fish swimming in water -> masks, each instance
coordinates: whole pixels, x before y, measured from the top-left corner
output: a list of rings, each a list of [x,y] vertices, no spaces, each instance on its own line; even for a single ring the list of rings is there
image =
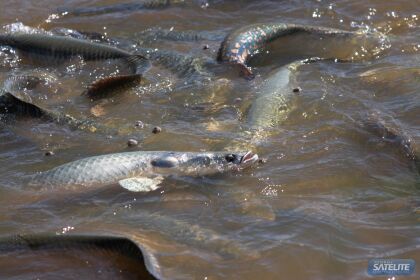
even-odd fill
[[[97,132],[112,135],[118,135],[118,130],[100,124],[90,119],[80,117],[76,118],[70,115],[54,110],[46,108],[43,106],[28,94],[40,84],[44,82],[42,78],[30,75],[18,75],[20,76],[11,75],[3,82],[3,88],[0,88],[0,114],[15,115],[42,119],[47,121],[56,123],[61,125],[65,125],[72,129],[93,132]]]
[[[129,219],[133,219],[140,222],[145,229],[156,231],[168,237],[173,241],[207,251],[212,251],[218,254],[225,259],[240,258],[252,258],[254,259],[259,257],[259,252],[242,244],[239,242],[225,235],[211,229],[192,223],[157,213],[142,212],[127,213]]]
[[[144,57],[138,54],[133,54],[124,50],[108,45],[70,37],[51,35],[40,33],[11,33],[9,34],[0,34],[0,45],[6,45],[29,54],[56,59],[57,61],[69,59],[78,56],[87,61],[92,61],[116,59],[121,59],[133,69],[134,74],[122,75],[101,79],[91,84],[86,92],[88,96],[95,96],[99,92],[105,88],[113,86],[117,84],[123,84],[125,81],[132,82],[136,80],[140,80],[143,72],[150,67],[150,62]]]
[[[48,255],[48,252],[60,252],[65,255],[68,252],[78,252],[82,257],[91,254],[96,258],[101,257],[114,259],[131,263],[125,265],[131,268],[132,272],[137,275],[142,279],[158,279],[160,275],[159,268],[154,259],[144,250],[140,244],[126,237],[117,235],[74,234],[70,234],[60,235],[48,233],[42,234],[22,234],[4,237],[0,237],[0,254],[4,255],[7,254],[12,256],[39,255]],[[118,264],[115,264],[117,270]],[[6,272],[2,271],[0,275]]]
[[[220,62],[225,62],[240,66],[242,74],[246,77],[252,78],[253,74],[248,64],[254,56],[264,51],[268,44],[286,36],[294,34],[303,34],[318,35],[321,37],[327,37],[336,39],[343,38],[350,41],[360,37],[367,39],[369,34],[363,34],[359,32],[348,31],[324,27],[312,26],[284,23],[268,23],[264,24],[255,24],[243,27],[235,30],[225,37],[219,50],[217,60]],[[334,58],[332,57],[324,57],[318,54],[313,54],[310,56],[318,56],[324,58]]]
[[[142,31],[136,34],[137,37],[141,37],[142,41],[151,42],[158,40],[174,41],[181,42],[211,41],[222,41],[224,38],[224,33],[220,32],[210,31],[181,30],[168,29],[164,29],[160,27],[153,27]]]
[[[130,191],[139,192],[146,192],[158,189],[165,176],[173,175],[184,176],[201,176],[214,174],[234,170],[241,170],[257,162],[258,160],[258,155],[251,152],[231,153],[225,152],[205,152],[201,153],[193,152],[142,151],[133,152],[119,153],[96,156],[74,161],[34,175],[29,182],[30,186],[42,189],[54,189],[61,188],[66,189],[80,187],[90,187],[108,185],[117,183],[122,187]]]
[[[229,150],[234,149],[255,149],[255,147],[265,141],[269,135],[273,133],[272,130],[276,128],[286,120],[290,112],[293,108],[293,99],[296,94],[292,91],[296,86],[296,73],[299,67],[308,62],[299,60],[275,69],[260,85],[255,94],[255,98],[248,111],[245,120],[245,130],[240,133],[232,142],[226,145],[225,149]]]
[[[301,61],[297,61],[276,69],[263,83],[256,93],[256,97],[251,106],[246,118],[246,123],[251,130],[265,130],[276,126],[287,118],[287,115],[291,107],[290,103],[293,96],[293,85],[296,71],[299,66],[305,63]]]
[[[401,127],[398,126],[394,121],[390,120],[389,121],[385,120],[384,115],[376,111],[372,113],[363,121],[362,126],[364,128],[369,132],[373,134],[392,146],[398,150],[403,156],[411,161],[414,165],[415,169],[420,173],[420,156],[417,149],[415,143],[411,137],[402,131]]]

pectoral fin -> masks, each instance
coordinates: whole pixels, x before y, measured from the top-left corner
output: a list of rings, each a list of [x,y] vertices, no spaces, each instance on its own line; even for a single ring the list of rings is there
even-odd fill
[[[118,182],[120,186],[127,190],[134,192],[146,192],[153,191],[161,187],[159,184],[163,181],[163,177],[148,178],[146,177],[132,177],[134,178],[129,178],[121,180]]]

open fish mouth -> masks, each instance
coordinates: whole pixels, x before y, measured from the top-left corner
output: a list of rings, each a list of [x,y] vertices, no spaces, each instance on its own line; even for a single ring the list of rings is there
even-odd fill
[[[256,162],[258,159],[258,155],[253,153],[250,151],[248,151],[241,159],[240,164],[248,164]]]

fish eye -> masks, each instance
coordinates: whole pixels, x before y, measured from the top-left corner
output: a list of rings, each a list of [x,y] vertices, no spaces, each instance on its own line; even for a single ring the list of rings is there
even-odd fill
[[[237,157],[233,154],[229,154],[225,156],[226,161],[230,163],[231,162],[233,162],[236,158]]]

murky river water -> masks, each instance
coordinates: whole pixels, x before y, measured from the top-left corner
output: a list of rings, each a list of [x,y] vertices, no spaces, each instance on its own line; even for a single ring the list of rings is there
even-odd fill
[[[200,82],[193,84],[162,66],[154,66],[146,73],[147,85],[128,90],[104,101],[91,102],[82,97],[83,86],[94,79],[90,73],[96,68],[76,61],[49,67],[17,66],[6,61],[7,54],[0,56],[1,80],[15,68],[47,72],[53,82],[54,93],[47,96],[46,105],[75,115],[93,118],[98,122],[122,128],[123,132],[116,136],[72,130],[65,126],[30,118],[7,119],[0,123],[0,235],[43,232],[72,233],[101,232],[123,234],[143,244],[156,258],[162,277],[170,279],[366,279],[368,260],[372,258],[411,258],[420,263],[420,177],[415,167],[397,148],[369,131],[362,124],[373,112],[398,127],[416,143],[420,143],[420,108],[419,93],[420,79],[419,2],[411,0],[387,1],[374,0],[368,1],[213,1],[206,9],[194,4],[157,10],[140,10],[88,16],[55,16],[57,7],[98,6],[118,2],[71,0],[10,1],[2,0],[0,12],[0,25],[4,26],[19,22],[31,27],[49,30],[58,27],[106,33],[110,37],[125,39],[124,43],[139,41],[141,31],[156,26],[169,29],[206,31],[221,34],[250,23],[278,21],[324,26],[348,30],[375,29],[389,36],[389,46],[378,55],[350,63],[317,62],[300,67],[295,78],[302,90],[293,100],[293,110],[269,138],[256,147],[258,154],[267,159],[267,163],[238,174],[225,174],[211,177],[166,180],[162,190],[145,194],[129,193],[115,186],[78,193],[56,193],[36,201],[27,192],[23,195],[25,176],[70,161],[97,154],[137,150],[169,150],[186,151],[219,150],[235,140],[259,86],[275,68],[288,60],[281,56],[267,56],[255,65],[256,79],[249,81],[231,73],[217,75],[230,81],[217,87],[200,86]],[[156,41],[147,43],[149,47],[172,50],[195,56],[215,58],[221,41],[195,42]],[[20,271],[0,270],[2,279],[23,273],[25,279],[75,276],[68,268],[73,258],[58,262],[54,254],[48,258],[38,258],[38,263],[57,262],[53,273],[37,274],[28,269]],[[101,263],[80,268],[80,275],[108,279],[133,275],[109,271],[112,265],[106,259]],[[291,58],[296,47],[321,48],[305,41],[285,41],[283,47]],[[128,138],[136,138],[141,144],[135,148],[126,148]],[[151,134],[153,126],[162,126],[162,134]],[[420,272],[419,268],[414,275],[403,279],[419,279]],[[134,124],[141,119],[145,128],[136,128]],[[86,262],[96,263],[93,257],[86,257]],[[44,156],[46,151],[54,151],[54,156]],[[0,259],[4,269],[8,260]]]

